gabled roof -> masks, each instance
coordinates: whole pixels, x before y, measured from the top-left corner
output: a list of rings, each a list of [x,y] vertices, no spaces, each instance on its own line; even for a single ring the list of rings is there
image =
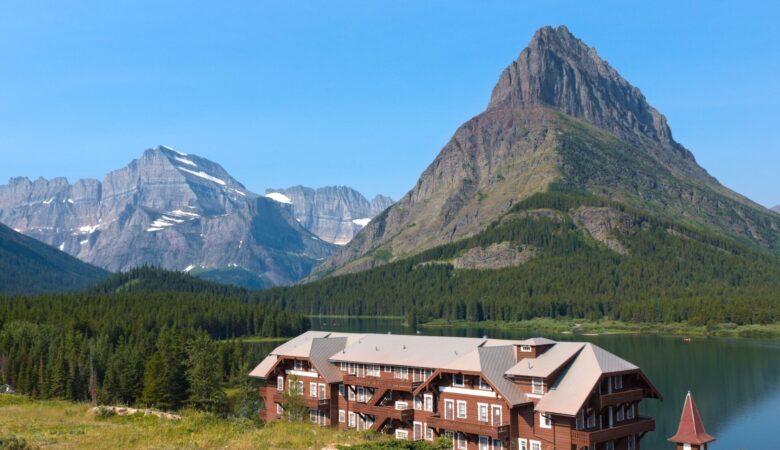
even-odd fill
[[[333,367],[327,360],[330,355],[336,353],[347,345],[351,339],[355,339],[362,335],[355,334],[314,331],[308,331],[276,347],[258,366],[249,373],[250,377],[266,378],[279,361],[281,357],[309,359],[318,371],[327,380],[332,378],[335,382],[341,380],[341,376],[337,368]]]
[[[309,360],[322,377],[329,383],[339,382],[342,381],[342,375],[339,369],[327,360],[330,356],[344,348],[347,342],[347,337],[338,337],[330,338],[317,338],[313,340]]]
[[[683,408],[677,433],[667,440],[675,443],[684,443],[700,445],[714,441],[716,439],[707,433],[705,429],[696,404],[694,399],[690,391],[688,391]]]
[[[534,358],[524,358],[512,367],[506,373],[507,376],[515,376],[538,377],[546,378],[562,367],[567,362],[576,355],[586,344],[579,342],[561,342],[556,344],[544,353]]]
[[[516,358],[516,351],[514,346],[501,346],[497,347],[483,347],[476,350],[479,356],[482,374],[488,383],[492,385],[507,401],[510,405],[515,405],[532,402],[521,389],[519,385],[511,381],[504,376],[506,370],[514,365]]]
[[[572,361],[565,366],[563,370],[549,390],[536,405],[535,410],[574,417],[590,395],[602,376],[606,375],[638,370],[638,367],[607,351],[591,343],[582,343],[583,347]],[[651,385],[652,391],[656,391]]]

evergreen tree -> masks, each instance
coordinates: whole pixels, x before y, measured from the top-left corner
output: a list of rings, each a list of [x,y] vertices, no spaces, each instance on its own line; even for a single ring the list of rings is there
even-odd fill
[[[220,365],[219,350],[218,345],[205,332],[199,332],[189,342],[187,348],[187,379],[189,383],[189,404],[196,409],[219,413],[224,412],[227,402],[226,396],[220,385],[222,372]]]

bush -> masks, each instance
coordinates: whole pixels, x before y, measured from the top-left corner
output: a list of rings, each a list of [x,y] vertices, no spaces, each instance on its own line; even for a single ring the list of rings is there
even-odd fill
[[[33,448],[27,444],[26,440],[13,435],[6,435],[4,436],[0,436],[0,450],[27,450]]]

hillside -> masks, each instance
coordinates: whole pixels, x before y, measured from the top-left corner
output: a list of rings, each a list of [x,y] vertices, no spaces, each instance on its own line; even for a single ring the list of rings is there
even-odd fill
[[[480,233],[519,202],[557,186],[612,200],[642,212],[776,254],[780,253],[780,217],[727,188],[700,167],[691,152],[675,141],[664,116],[650,105],[639,90],[629,83],[591,48],[573,36],[565,27],[544,27],[535,34],[527,48],[502,73],[492,93],[487,109],[462,125],[420,177],[416,185],[404,197],[365,227],[350,243],[317,268],[317,277],[363,270],[397,260]]]
[[[641,211],[618,202],[553,184],[551,192],[534,195],[512,207],[480,233],[358,273],[329,277],[309,284],[258,292],[265,301],[310,314],[359,315],[407,315],[421,321],[430,318],[517,321],[535,317],[608,318],[634,322],[736,323],[741,324],[772,323],[780,319],[780,264],[777,257],[763,250],[722,235]],[[391,259],[377,251],[373,257]]]
[[[82,262],[67,254],[31,238],[25,236],[5,226],[0,223],[0,293],[26,294],[60,291],[72,291],[82,289],[107,277],[109,273],[101,269]]]

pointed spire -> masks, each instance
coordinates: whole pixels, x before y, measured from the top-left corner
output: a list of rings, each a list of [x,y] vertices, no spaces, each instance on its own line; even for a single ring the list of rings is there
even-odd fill
[[[716,439],[706,432],[695,401],[690,391],[688,391],[685,401],[677,433],[668,439],[668,441],[677,443],[702,445],[713,441]]]

